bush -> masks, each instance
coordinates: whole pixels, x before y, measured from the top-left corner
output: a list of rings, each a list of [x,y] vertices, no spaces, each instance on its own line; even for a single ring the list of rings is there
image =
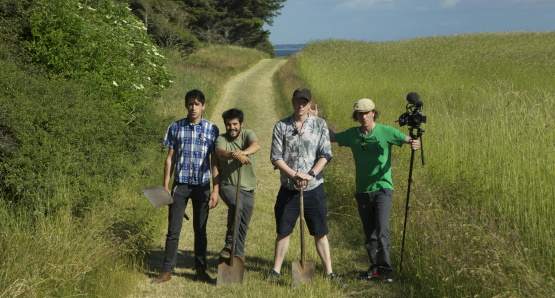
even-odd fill
[[[53,74],[64,78],[75,79],[86,82],[104,94],[109,102],[124,113],[126,122],[133,122],[144,108],[148,97],[157,94],[171,83],[171,76],[164,67],[165,57],[159,53],[148,35],[144,26],[131,12],[127,5],[108,0],[87,1],[86,6],[75,0],[63,0],[55,1],[39,0],[30,12],[30,28],[32,35],[29,45],[29,49],[34,62],[44,66]]]

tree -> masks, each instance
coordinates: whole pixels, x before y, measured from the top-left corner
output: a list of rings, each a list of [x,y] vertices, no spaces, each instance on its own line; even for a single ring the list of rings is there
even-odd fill
[[[184,56],[195,51],[198,47],[200,42],[197,38],[189,29],[189,20],[190,16],[185,7],[185,3],[178,1],[172,1],[166,0],[162,1],[156,0],[119,0],[127,3],[132,10],[134,14],[142,20],[148,32],[156,41],[158,45],[167,49],[176,50],[180,51]]]

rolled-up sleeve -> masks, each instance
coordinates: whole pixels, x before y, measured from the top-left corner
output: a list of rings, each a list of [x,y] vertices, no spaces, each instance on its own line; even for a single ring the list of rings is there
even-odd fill
[[[281,121],[275,124],[272,137],[272,142],[270,155],[270,159],[272,163],[273,163],[278,160],[283,160],[284,145],[283,141],[284,137],[284,130]]]
[[[333,155],[332,155],[330,138],[329,137],[329,132],[328,127],[326,123],[323,119],[319,119],[319,130],[318,132],[320,136],[322,136],[319,141],[319,144],[317,150],[317,156],[318,158],[322,158],[322,157],[326,158],[328,162],[332,159]]]

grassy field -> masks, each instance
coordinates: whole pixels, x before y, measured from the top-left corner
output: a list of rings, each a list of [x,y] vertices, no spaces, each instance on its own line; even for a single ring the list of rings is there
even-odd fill
[[[550,216],[555,210],[555,154],[552,148],[555,137],[555,120],[551,109],[555,106],[553,83],[555,72],[555,33],[491,33],[423,38],[395,42],[373,43],[349,41],[323,41],[308,44],[291,67],[312,91],[323,115],[337,131],[356,125],[350,118],[353,102],[364,97],[373,99],[381,113],[380,123],[393,126],[408,134],[406,127],[401,128],[394,122],[405,110],[407,92],[417,92],[424,103],[423,112],[429,119],[424,125],[423,146],[427,165],[420,166],[420,154],[416,155],[414,179],[403,267],[403,291],[410,296],[550,296],[555,294],[555,254],[553,250],[555,235]],[[352,196],[354,175],[349,151],[334,147],[335,157],[328,169],[327,190],[331,197],[338,196],[332,216],[342,217],[341,233],[350,230],[360,231]],[[393,217],[393,257],[398,267],[410,153],[404,148],[395,151],[394,172],[396,194]],[[354,235],[347,245],[360,245],[362,254],[363,239]]]

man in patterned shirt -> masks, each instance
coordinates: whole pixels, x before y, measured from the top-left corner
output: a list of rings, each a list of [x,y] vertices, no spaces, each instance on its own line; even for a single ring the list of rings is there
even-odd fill
[[[268,281],[277,281],[281,275],[280,270],[289,245],[290,237],[300,212],[299,188],[304,187],[304,210],[307,226],[310,233],[314,237],[317,252],[322,262],[326,276],[340,285],[345,284],[333,273],[328,238],[327,209],[326,205],[322,171],[325,165],[331,160],[332,156],[327,124],[323,119],[307,114],[310,108],[312,97],[310,90],[301,87],[293,92],[292,103],[294,111],[293,115],[278,122],[274,127],[271,151],[271,161],[276,168],[280,170],[281,185],[274,208],[275,213],[277,238],[275,244],[274,265],[268,276]]]
[[[169,280],[176,265],[179,238],[185,210],[188,200],[192,199],[193,209],[194,251],[194,260],[197,280],[214,284],[214,280],[206,273],[207,236],[206,227],[209,210],[217,206],[219,189],[218,164],[215,154],[215,141],[219,133],[217,126],[202,117],[202,112],[205,108],[205,95],[200,91],[195,89],[188,92],[185,96],[185,106],[188,112],[187,117],[172,123],[168,129],[163,144],[168,147],[168,153],[165,161],[164,176],[164,188],[173,195],[174,202],[169,205],[168,228],[165,247],[165,257],[161,274],[152,283],[161,283]],[[210,179],[212,175],[213,191],[210,195]],[[172,174],[174,175],[172,189],[169,188]]]

